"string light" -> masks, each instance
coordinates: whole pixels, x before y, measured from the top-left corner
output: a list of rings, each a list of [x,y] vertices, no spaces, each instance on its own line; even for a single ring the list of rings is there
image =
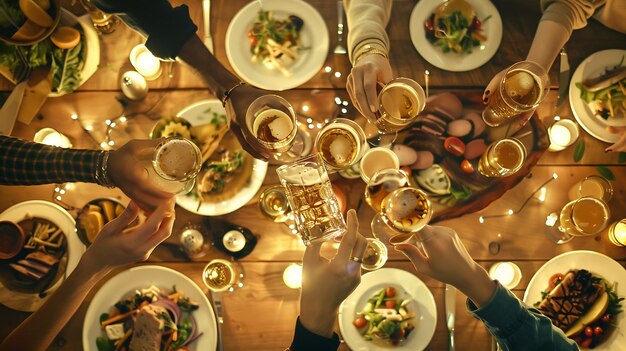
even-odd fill
[[[345,108],[341,108],[341,112],[344,114],[348,113],[347,112],[347,109]]]
[[[538,197],[539,201],[544,202],[546,198],[546,195],[547,191],[546,187],[542,187],[540,190],[539,196]]]
[[[338,105],[342,104],[342,99],[339,97],[335,97],[335,103]]]
[[[302,111],[304,112],[308,112],[309,110],[309,106],[307,105],[303,105],[302,107]]]
[[[341,72],[337,71],[334,73],[334,75],[336,78],[340,78],[341,76]]]
[[[324,69],[324,70],[326,73],[330,73],[332,70],[333,69],[329,66],[326,66]]]
[[[78,115],[74,113],[73,114],[72,113],[70,117],[72,120],[76,120],[78,119]]]

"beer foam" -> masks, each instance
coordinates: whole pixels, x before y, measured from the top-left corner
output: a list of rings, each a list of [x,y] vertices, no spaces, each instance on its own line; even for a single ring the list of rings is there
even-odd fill
[[[349,162],[351,157],[353,154],[353,147],[351,142],[344,136],[340,135],[333,140],[330,145],[329,149],[331,156],[335,159],[337,163],[342,164]]]
[[[518,96],[522,97],[530,93],[536,83],[534,77],[530,73],[525,71],[519,70],[510,76],[505,82],[505,90],[509,96],[514,97]]]
[[[293,123],[290,117],[284,112],[280,110],[274,109],[269,109],[260,113],[257,117],[254,122],[254,133],[258,135],[258,130],[263,121],[270,118],[274,118],[267,126],[270,130],[271,135],[277,140],[282,140],[288,137],[293,129]]]
[[[183,139],[172,139],[160,148],[156,157],[156,160],[161,172],[170,177],[177,179],[183,179],[193,172],[196,166],[197,154],[190,142]]]
[[[304,165],[295,165],[288,168],[284,169],[280,171],[280,177],[285,181],[291,184],[308,186],[311,185],[319,184],[325,181],[328,181],[328,177],[325,172],[321,176],[318,169],[308,166]]]
[[[392,199],[393,203],[391,209],[392,214],[393,218],[398,219],[402,219],[408,217],[418,206],[419,201],[416,195],[411,191],[402,191]]]

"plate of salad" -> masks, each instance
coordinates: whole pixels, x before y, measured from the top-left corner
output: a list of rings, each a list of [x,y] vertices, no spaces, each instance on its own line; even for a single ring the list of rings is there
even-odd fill
[[[435,300],[429,289],[421,280],[411,273],[399,269],[389,268],[385,268],[365,274],[362,278],[361,283],[349,297],[341,304],[338,317],[340,329],[343,338],[352,350],[386,350],[390,349],[412,351],[425,349],[431,340],[435,330],[437,315]]]
[[[495,6],[488,0],[422,0],[417,3],[411,14],[409,25],[411,40],[418,53],[431,64],[441,69],[449,71],[460,72],[472,70],[481,66],[490,60],[498,50],[502,37],[502,20]]]
[[[227,57],[235,72],[244,80],[250,84],[268,90],[287,90],[305,83],[321,70],[328,54],[329,36],[325,21],[316,9],[306,2],[299,0],[282,1],[278,0],[265,0],[261,2],[254,1],[242,8],[233,18],[228,27],[225,40]]]
[[[124,349],[172,351],[183,350],[215,350],[217,345],[217,325],[213,310],[205,294],[191,279],[179,272],[162,266],[146,265],[126,270],[107,281],[96,294],[90,304],[85,317],[83,328],[83,350],[88,351],[110,351]]]
[[[626,126],[626,77],[623,76],[626,69],[626,50],[612,49],[597,52],[586,58],[576,69],[570,81],[569,92],[570,105],[574,115],[578,122],[589,134],[602,141],[613,143],[619,139],[619,135],[610,133],[607,128],[611,126]]]

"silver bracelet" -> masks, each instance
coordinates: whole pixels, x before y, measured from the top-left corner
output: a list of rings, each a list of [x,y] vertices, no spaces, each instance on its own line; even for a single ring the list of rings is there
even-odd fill
[[[104,186],[110,188],[115,188],[110,179],[108,173],[108,159],[110,155],[110,151],[102,151],[98,158],[97,170],[96,171],[96,180],[100,186]]]

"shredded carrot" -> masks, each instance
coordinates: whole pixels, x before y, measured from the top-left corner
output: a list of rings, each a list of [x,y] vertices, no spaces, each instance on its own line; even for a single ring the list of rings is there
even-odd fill
[[[140,305],[139,307],[142,308],[150,304],[149,302],[145,301],[143,301]]]
[[[125,335],[114,343],[115,347],[115,351],[120,351],[121,348],[127,339],[132,335],[133,330],[131,327],[125,334]]]
[[[138,309],[134,309],[136,310],[132,310],[126,313],[117,315],[102,322],[101,321],[101,326],[104,327],[110,324],[126,318],[131,316],[139,311]]]
[[[165,336],[173,333],[174,331],[173,329],[169,329],[163,333],[163,336]]]

